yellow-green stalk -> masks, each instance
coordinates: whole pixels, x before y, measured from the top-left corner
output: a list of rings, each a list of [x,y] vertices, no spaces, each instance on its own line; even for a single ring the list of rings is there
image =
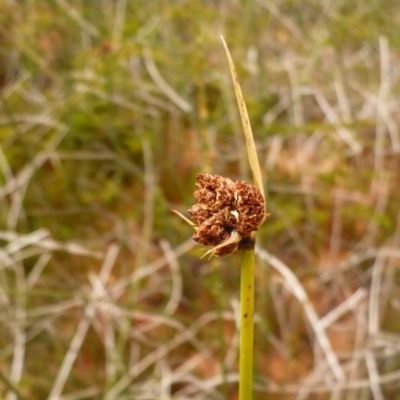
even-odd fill
[[[254,242],[249,240],[241,244],[241,271],[240,294],[240,338],[239,369],[240,373],[239,388],[239,400],[248,400],[252,399],[253,375],[254,333],[254,324],[253,320],[254,306],[254,286],[255,282],[254,278],[255,260]]]

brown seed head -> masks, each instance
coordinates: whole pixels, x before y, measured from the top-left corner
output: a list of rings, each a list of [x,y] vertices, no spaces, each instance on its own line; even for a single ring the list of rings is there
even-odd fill
[[[194,240],[207,246],[216,246],[222,243],[229,238],[234,231],[238,233],[242,239],[249,237],[252,232],[257,230],[264,218],[265,212],[263,196],[255,186],[241,181],[235,181],[221,176],[208,174],[199,174],[196,178],[196,188],[194,195],[197,203],[192,206],[188,211],[190,216],[195,224],[195,229]],[[229,254],[237,249],[238,243],[233,243],[215,250],[215,254],[220,255]]]

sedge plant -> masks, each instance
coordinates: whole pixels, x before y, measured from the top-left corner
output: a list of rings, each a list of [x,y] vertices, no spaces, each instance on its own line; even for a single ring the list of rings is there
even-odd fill
[[[201,173],[196,176],[196,188],[194,195],[196,202],[188,211],[190,219],[175,210],[175,212],[195,229],[193,239],[198,242],[211,248],[203,255],[218,256],[228,255],[237,251],[241,252],[240,317],[239,379],[239,400],[251,400],[253,391],[254,326],[253,317],[254,310],[255,260],[255,236],[258,229],[265,220],[267,214],[261,172],[249,118],[234,64],[225,40],[221,38],[227,58],[244,133],[248,158],[253,177],[254,184],[250,184],[243,181],[235,181],[223,176]]]
[[[239,358],[239,400],[251,400],[253,393],[253,366],[254,344],[254,324],[253,320],[254,306],[255,264],[255,230],[250,240],[243,243],[241,247],[241,272],[240,295],[240,341]],[[227,45],[223,37],[221,38],[227,58],[241,119],[246,145],[248,158],[253,177],[254,182],[263,199],[264,211],[263,216],[259,226],[263,223],[267,215],[265,197],[261,171],[248,113],[232,58]]]

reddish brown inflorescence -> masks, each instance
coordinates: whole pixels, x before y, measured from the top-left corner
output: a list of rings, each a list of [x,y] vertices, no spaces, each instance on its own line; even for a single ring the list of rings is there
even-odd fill
[[[202,173],[197,175],[196,180],[196,188],[194,195],[196,202],[188,211],[191,218],[195,225],[195,233],[193,236],[194,240],[204,245],[214,247],[219,245],[225,241],[235,232],[243,239],[248,238],[253,231],[256,231],[264,219],[265,215],[264,199],[259,190],[253,185],[240,181],[235,181],[221,176]],[[229,254],[236,250],[238,243],[233,243],[215,250],[215,255],[224,255]]]

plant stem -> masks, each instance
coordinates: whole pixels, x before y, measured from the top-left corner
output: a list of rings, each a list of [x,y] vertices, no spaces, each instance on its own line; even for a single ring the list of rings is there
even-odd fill
[[[239,371],[240,375],[239,382],[239,400],[252,400],[253,396],[252,390],[253,384],[253,365],[254,331],[253,322],[254,300],[254,279],[255,259],[254,242],[252,239],[250,244],[241,247],[241,265],[240,314],[240,360]]]

